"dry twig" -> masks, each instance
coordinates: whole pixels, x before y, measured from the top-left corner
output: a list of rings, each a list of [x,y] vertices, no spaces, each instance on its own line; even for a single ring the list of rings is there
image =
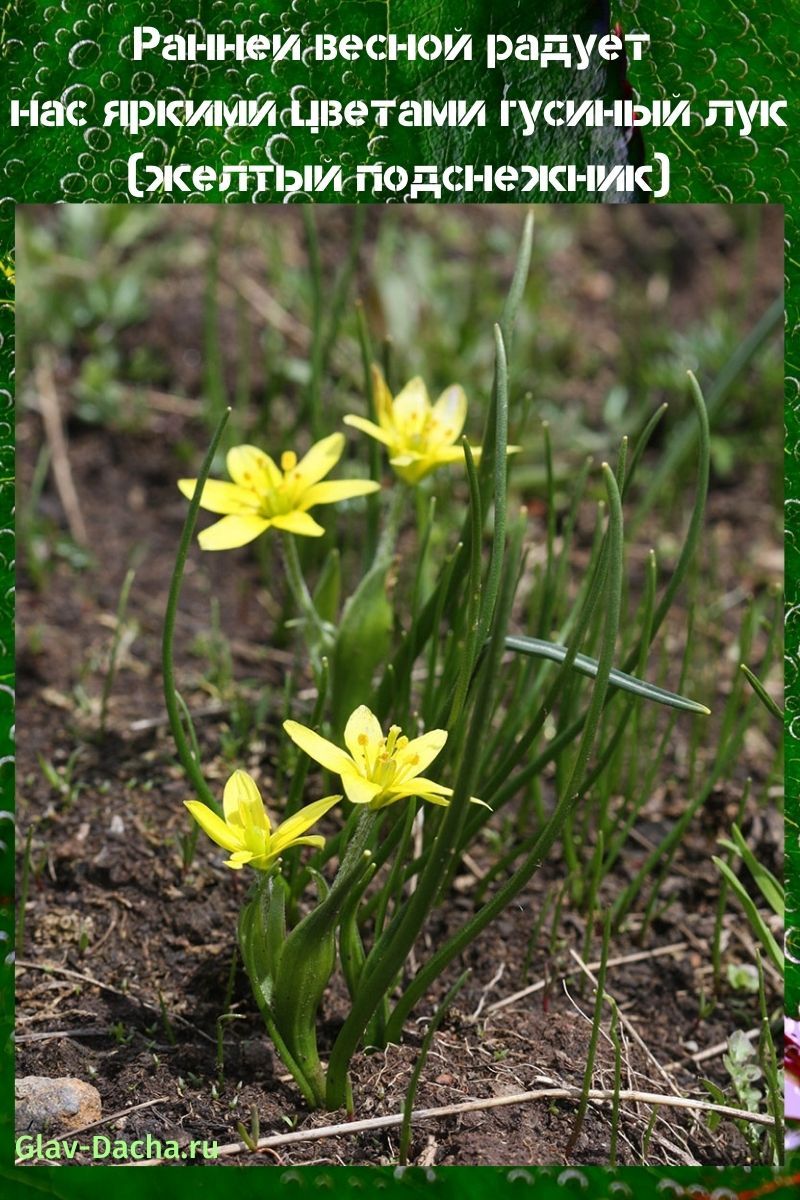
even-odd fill
[[[685,941],[647,951],[637,952],[632,954],[609,959],[607,963],[607,968],[644,961],[668,955],[674,955],[680,953],[689,947]],[[486,1010],[487,1014],[504,1008],[527,996],[544,989],[548,981],[542,980],[489,1005]],[[600,962],[586,964],[590,970],[600,969]]]
[[[582,1089],[575,1087],[557,1087],[510,1095],[481,1099],[430,1109],[418,1110],[412,1113],[412,1121],[443,1118],[468,1112],[474,1112],[549,1099],[580,1100]],[[372,1130],[396,1127],[403,1123],[403,1114],[392,1114],[385,1116],[275,1135],[259,1139],[256,1147],[257,1151],[296,1143],[350,1135]],[[771,1127],[775,1124],[773,1117],[706,1101],[671,1095],[625,1090],[618,1093],[619,1100],[714,1113],[726,1117]],[[616,1097],[613,1090],[591,1089],[587,1095],[591,1102],[610,1102]],[[217,1154],[227,1156],[243,1153],[248,1149],[243,1142],[226,1144],[217,1148]],[[138,1166],[160,1165],[161,1160],[153,1159],[131,1164]]]
[[[42,354],[36,367],[36,384],[46,439],[50,449],[53,477],[72,538],[77,543],[84,546],[88,544],[88,536],[72,474],[52,362],[49,356]]]

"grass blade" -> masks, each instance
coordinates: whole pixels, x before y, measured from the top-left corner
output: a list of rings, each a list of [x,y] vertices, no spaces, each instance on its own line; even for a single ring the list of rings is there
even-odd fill
[[[609,685],[666,706],[709,716],[710,710],[702,704],[620,671],[613,667],[609,675]],[[510,650],[563,664],[569,655],[568,647],[555,643],[522,636],[510,636],[505,639],[506,647]],[[576,671],[586,676],[597,677],[598,661],[584,654],[576,653],[570,665]]]
[[[182,766],[200,799],[220,815],[221,806],[207,784],[184,732],[174,675],[174,630],[186,561],[197,518],[203,488],[210,472],[212,463],[231,410],[228,408],[221,416],[198,474],[197,482],[184,523],[170,583],[162,640],[162,669],[165,704],[171,730]]]

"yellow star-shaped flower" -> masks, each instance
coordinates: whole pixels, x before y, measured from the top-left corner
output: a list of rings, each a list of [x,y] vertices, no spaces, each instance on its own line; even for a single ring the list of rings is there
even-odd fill
[[[248,543],[272,526],[295,535],[321,536],[325,531],[307,511],[317,505],[333,503],[375,492],[381,485],[371,480],[341,480],[320,482],[338,462],[344,449],[344,435],[336,433],[316,443],[299,462],[294,451],[283,452],[279,466],[263,451],[251,445],[236,446],[227,453],[227,466],[232,482],[209,480],[204,484],[200,505],[208,511],[222,515],[222,519],[200,533],[198,540],[202,550],[219,550],[236,548]],[[178,480],[178,487],[189,500],[194,496],[197,479]]]
[[[414,377],[394,398],[380,370],[373,365],[372,374],[377,423],[355,415],[344,416],[344,423],[358,429],[386,445],[391,465],[402,479],[413,485],[438,468],[449,463],[464,462],[464,447],[459,441],[467,414],[467,397],[462,387],[456,383],[446,389],[432,405],[424,380]],[[480,459],[482,448],[470,446],[475,462]],[[510,453],[520,447],[508,447]]]
[[[218,816],[206,805],[198,801],[184,801],[185,805],[203,830],[213,841],[232,854],[224,863],[233,869],[240,869],[247,864],[264,872],[271,868],[284,851],[295,845],[310,845],[320,849],[325,843],[321,835],[304,836],[307,830],[341,799],[341,795],[328,796],[301,809],[273,830],[256,783],[245,771],[236,770],[224,788],[223,801],[224,820]]]
[[[349,754],[310,729],[292,720],[285,721],[283,727],[290,738],[313,759],[329,770],[341,776],[344,791],[351,803],[368,805],[374,811],[407,797],[417,797],[435,804],[447,806],[453,790],[421,775],[441,751],[447,740],[447,731],[438,728],[410,741],[397,725],[392,726],[385,737],[376,716],[363,704],[351,714],[344,731],[344,740]]]

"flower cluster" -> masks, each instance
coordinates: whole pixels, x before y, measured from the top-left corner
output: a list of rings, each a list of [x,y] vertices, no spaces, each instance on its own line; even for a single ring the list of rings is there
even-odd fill
[[[341,459],[346,441],[340,432],[316,442],[299,462],[295,451],[284,451],[278,464],[261,449],[244,443],[229,450],[226,462],[231,481],[206,480],[199,503],[202,508],[223,518],[198,534],[199,545],[206,550],[225,550],[244,546],[272,527],[293,535],[319,537],[325,530],[310,514],[310,509],[374,493],[381,487],[376,481],[364,479],[322,481]],[[467,415],[467,397],[461,385],[451,384],[432,405],[424,380],[416,376],[393,398],[380,369],[373,367],[373,387],[378,424],[357,415],[347,415],[344,422],[387,445],[391,465],[402,480],[414,486],[442,465],[464,461],[464,446],[458,443]],[[198,480],[181,478],[177,485],[186,499],[193,499]],[[480,460],[481,447],[470,447],[473,459]]]
[[[381,485],[369,479],[324,480],[343,455],[345,440],[340,432],[316,442],[299,462],[295,451],[285,451],[277,464],[266,452],[249,444],[234,446],[225,459],[231,481],[205,480],[199,505],[222,518],[198,535],[203,550],[225,550],[243,546],[271,528],[297,536],[320,537],[325,531],[310,513],[312,508],[374,493]],[[283,723],[287,735],[316,762],[341,777],[343,791],[351,803],[377,810],[413,796],[437,805],[449,805],[452,789],[422,775],[445,746],[448,731],[437,728],[411,740],[394,724],[385,736],[377,717],[362,704],[351,715],[344,730],[345,750],[294,720]],[[383,442],[388,448],[391,464],[401,478],[413,486],[440,466],[464,460],[464,445],[456,444],[465,423],[468,399],[459,384],[450,385],[432,405],[424,381],[416,376],[393,398],[380,369],[373,367],[373,385],[378,424],[352,414],[344,422]],[[223,818],[201,801],[185,801],[188,810],[211,839],[231,854],[225,864],[235,870],[247,865],[269,872],[284,851],[298,845],[324,846],[324,838],[306,833],[342,796],[333,795],[306,806],[273,830],[255,781],[244,771],[235,771],[223,791]],[[177,486],[188,500],[193,499],[199,480],[180,479]],[[473,459],[478,460],[482,449],[471,447]]]
[[[283,723],[287,735],[316,762],[341,777],[343,790],[349,801],[376,811],[405,798],[415,797],[443,806],[449,805],[452,789],[421,775],[445,746],[448,732],[438,728],[411,740],[394,724],[385,736],[375,715],[363,704],[351,714],[343,734],[348,753],[309,728],[289,719]],[[261,871],[269,871],[284,851],[298,845],[324,846],[324,838],[318,835],[305,836],[308,829],[343,797],[334,794],[305,807],[272,830],[258,787],[248,774],[238,769],[227,782],[223,798],[224,821],[200,801],[185,801],[186,806],[208,837],[231,854],[225,865],[238,870],[247,864]],[[484,803],[472,796],[472,803]]]

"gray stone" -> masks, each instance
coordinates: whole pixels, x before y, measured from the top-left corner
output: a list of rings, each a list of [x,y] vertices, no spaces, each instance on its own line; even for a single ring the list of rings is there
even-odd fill
[[[79,1079],[69,1077],[55,1078],[28,1076],[15,1080],[15,1128],[17,1132],[46,1132],[75,1129],[99,1120],[101,1116],[101,1097],[96,1088]]]

